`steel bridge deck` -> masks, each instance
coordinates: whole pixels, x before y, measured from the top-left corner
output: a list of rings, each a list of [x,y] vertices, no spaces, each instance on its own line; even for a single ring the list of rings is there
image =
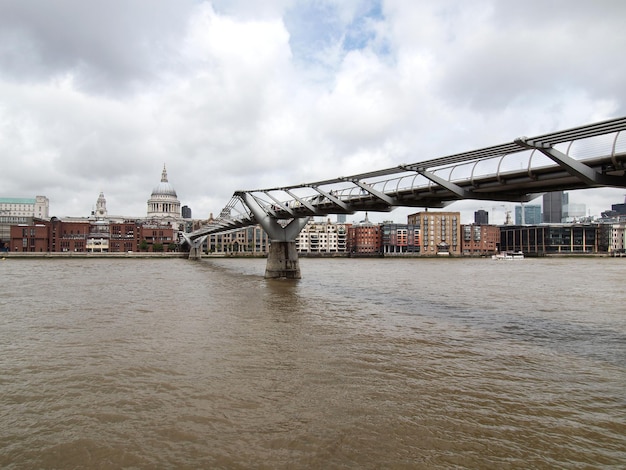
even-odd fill
[[[397,207],[442,207],[462,199],[521,202],[531,200],[540,193],[563,190],[572,190],[606,186],[626,187],[626,117],[614,119],[528,138],[522,137],[508,143],[471,151],[359,174],[302,184],[264,189],[237,191],[217,218],[204,227],[186,235],[191,240],[213,233],[223,233],[259,223],[244,198],[261,208],[267,216],[286,225],[293,219],[315,216],[363,211],[385,212]]]

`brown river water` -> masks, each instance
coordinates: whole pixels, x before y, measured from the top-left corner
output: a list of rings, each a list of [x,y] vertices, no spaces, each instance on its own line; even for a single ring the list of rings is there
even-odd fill
[[[626,259],[597,258],[529,259],[521,261],[495,261],[483,259],[301,259],[301,281],[264,280],[265,259],[52,259],[24,260],[0,259],[0,467],[6,469],[143,468],[325,468],[459,469],[626,468]]]

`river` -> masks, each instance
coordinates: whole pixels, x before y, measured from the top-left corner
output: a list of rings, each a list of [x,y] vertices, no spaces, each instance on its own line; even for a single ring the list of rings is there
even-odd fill
[[[0,261],[0,467],[8,469],[53,468],[279,468],[473,468],[624,468],[626,452],[626,260],[611,258],[550,258],[503,261],[473,259],[301,259],[301,281],[264,280],[265,259],[6,259]]]

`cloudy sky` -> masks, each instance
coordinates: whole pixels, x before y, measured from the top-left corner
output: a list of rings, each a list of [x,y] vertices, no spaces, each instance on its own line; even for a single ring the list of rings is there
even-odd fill
[[[50,216],[88,216],[102,190],[110,213],[143,217],[152,188],[158,184],[164,163],[181,203],[192,208],[194,218],[205,218],[223,208],[235,190],[297,184],[385,168],[508,142],[521,135],[535,135],[626,115],[626,29],[626,3],[622,0],[419,0],[212,0],[110,0],[92,3],[82,0],[0,0],[0,197],[32,197],[45,194],[50,200]],[[585,203],[592,216],[625,199],[626,189],[572,191],[569,202]],[[464,200],[448,207],[463,212],[462,222],[471,222],[474,209],[492,210],[497,204]],[[407,211],[400,209],[379,218],[405,222]],[[503,210],[496,209],[490,222],[503,223]]]

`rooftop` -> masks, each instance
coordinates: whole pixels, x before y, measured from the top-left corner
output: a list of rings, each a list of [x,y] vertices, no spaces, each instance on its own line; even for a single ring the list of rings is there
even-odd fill
[[[35,204],[37,199],[33,198],[18,198],[4,197],[0,197],[0,203],[11,204]]]

